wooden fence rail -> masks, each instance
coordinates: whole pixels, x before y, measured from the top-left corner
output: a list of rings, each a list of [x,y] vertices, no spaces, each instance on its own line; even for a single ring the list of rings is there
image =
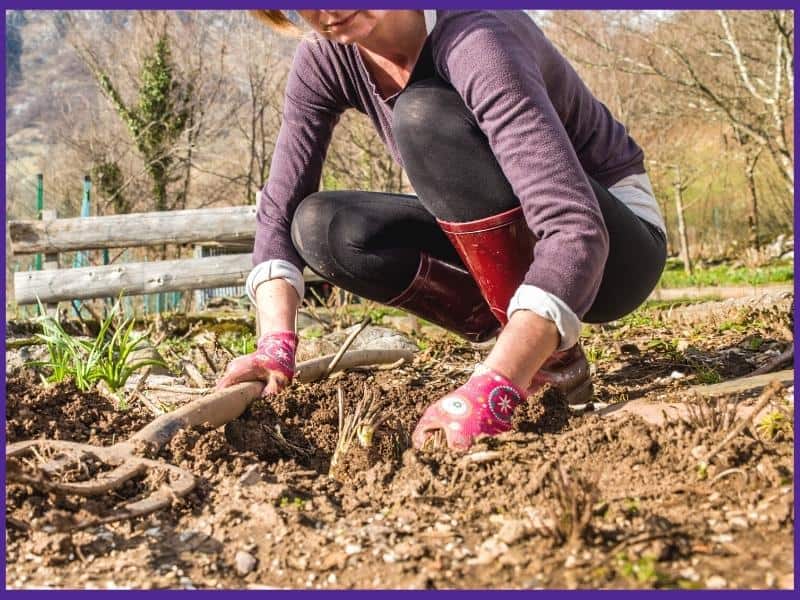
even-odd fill
[[[56,253],[83,250],[152,246],[164,244],[179,244],[241,242],[252,241],[255,234],[256,218],[256,205],[219,208],[140,213],[122,215],[46,220],[9,221],[9,236],[13,254]]]
[[[201,258],[125,263],[58,270],[58,253],[93,249],[149,246],[165,244],[232,244],[238,247],[247,246],[254,239],[256,206],[231,207],[81,218],[57,219],[53,212],[42,221],[11,221],[8,225],[12,251],[16,254],[46,253],[49,270],[20,272],[14,273],[14,294],[17,304],[32,304],[39,300],[45,304],[68,300],[114,297],[120,294],[137,295],[242,285],[252,267],[251,254],[231,254]],[[306,281],[320,281],[319,277],[307,270],[303,274]]]

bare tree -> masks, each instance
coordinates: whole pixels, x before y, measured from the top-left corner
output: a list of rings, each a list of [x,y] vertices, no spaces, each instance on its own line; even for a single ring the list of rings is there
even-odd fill
[[[782,179],[783,190],[773,197],[773,202],[783,205],[793,194],[793,33],[791,11],[702,12],[693,11],[669,14],[631,13],[558,13],[551,23],[561,47],[579,67],[583,65],[607,97],[615,97],[610,92],[621,90],[621,99],[617,102],[628,125],[646,140],[661,139],[660,131],[689,126],[704,132],[714,120],[726,127],[736,141],[749,198],[747,219],[751,243],[759,244],[759,211],[763,210],[765,197],[758,199],[758,170],[766,183],[774,172]],[[643,111],[625,111],[625,107],[637,106],[631,95],[644,102]],[[661,148],[651,144],[648,152],[652,155],[661,154]],[[764,164],[763,156],[770,156],[772,166]],[[768,189],[778,191],[770,182]],[[791,219],[783,221],[789,227]]]

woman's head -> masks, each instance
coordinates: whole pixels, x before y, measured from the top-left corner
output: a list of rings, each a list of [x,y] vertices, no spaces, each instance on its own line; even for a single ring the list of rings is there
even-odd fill
[[[298,10],[297,12],[308,25],[322,36],[335,42],[346,44],[359,42],[368,38],[379,24],[386,16],[389,11],[385,10]],[[264,23],[281,32],[298,33],[298,29],[281,10],[255,10],[250,12]]]

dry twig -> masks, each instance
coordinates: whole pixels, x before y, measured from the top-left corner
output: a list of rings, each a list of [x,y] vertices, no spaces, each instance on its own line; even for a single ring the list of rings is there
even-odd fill
[[[367,326],[371,322],[371,318],[368,315],[351,334],[347,338],[329,364],[323,376],[323,379],[328,377],[332,372],[341,359],[344,354],[357,337]]]
[[[709,451],[701,462],[701,465],[708,465],[712,459],[746,428],[750,425],[756,416],[775,396],[779,391],[783,389],[780,383],[774,382],[765,389],[761,394],[752,411],[747,418],[741,420],[725,437],[719,444]]]

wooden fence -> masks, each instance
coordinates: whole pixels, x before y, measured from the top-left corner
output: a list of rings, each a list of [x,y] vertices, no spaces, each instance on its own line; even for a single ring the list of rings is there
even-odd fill
[[[134,295],[242,285],[251,269],[251,253],[244,253],[161,261],[136,262],[84,267],[60,270],[58,253],[101,249],[158,246],[165,244],[205,245],[214,244],[250,248],[255,234],[256,205],[232,207],[128,214],[123,215],[57,219],[54,211],[44,211],[42,220],[10,221],[7,226],[13,254],[45,254],[45,270],[14,273],[14,297],[19,305],[36,303],[37,298],[45,304],[68,300],[114,297],[120,294]],[[306,281],[319,281],[318,277],[307,270],[304,274]]]

